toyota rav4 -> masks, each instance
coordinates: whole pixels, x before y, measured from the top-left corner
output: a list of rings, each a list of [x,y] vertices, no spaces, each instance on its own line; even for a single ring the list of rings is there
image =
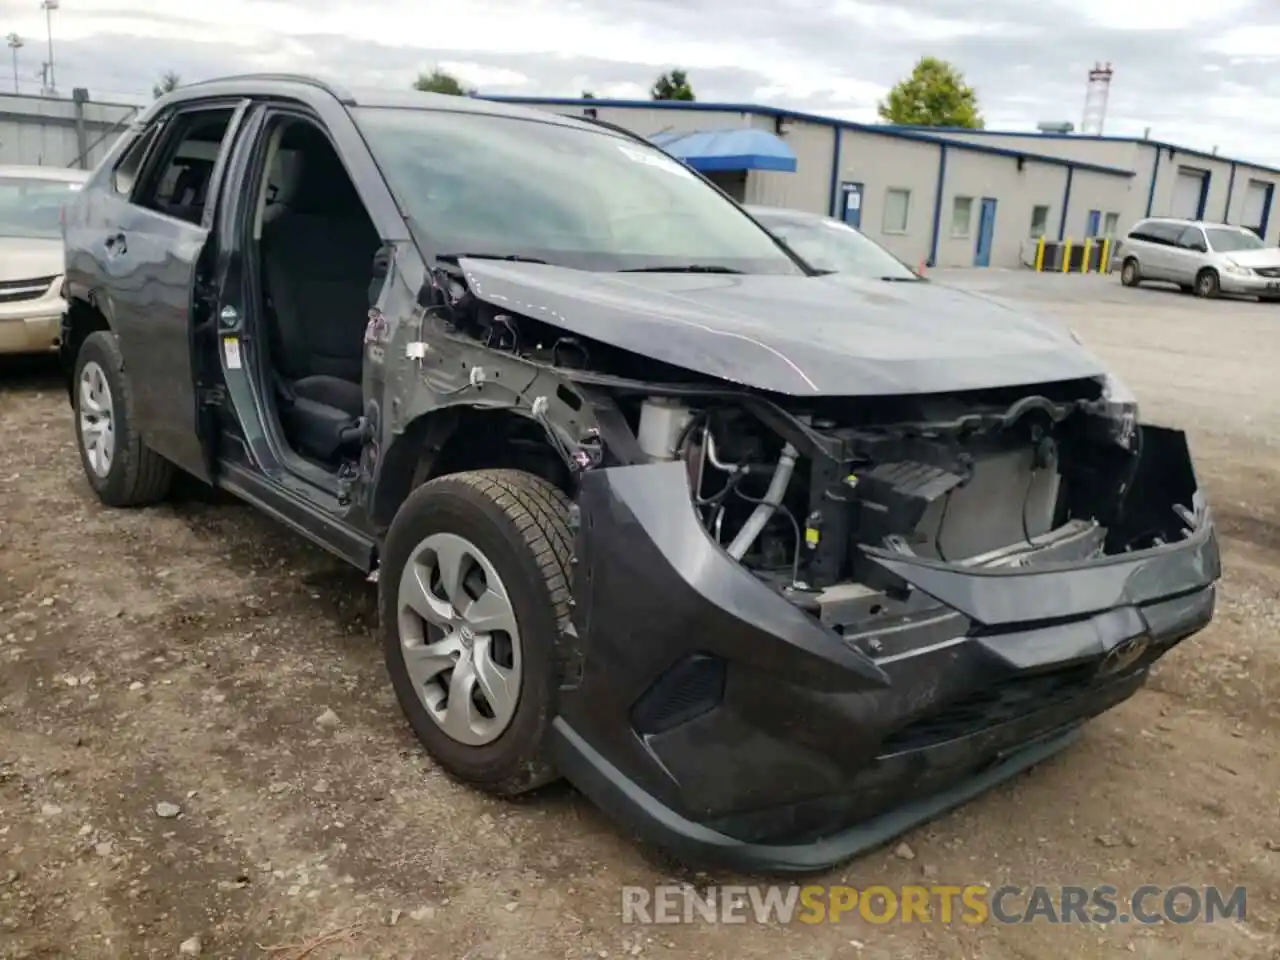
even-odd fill
[[[880,843],[1061,749],[1084,722],[1135,694],[1155,661],[1210,621],[1220,569],[1215,533],[1181,431],[1139,423],[1136,401],[1068,331],[916,277],[826,276],[705,179],[638,137],[600,123],[462,97],[383,93],[357,96],[311,78],[238,77],[185,86],[153,104],[104,159],[65,217],[67,311],[60,344],[87,482],[106,505],[131,508],[161,501],[178,469],[233,493],[376,579],[387,670],[409,723],[433,759],[456,778],[508,795],[564,776],[630,829],[688,858],[769,870],[818,869]]]

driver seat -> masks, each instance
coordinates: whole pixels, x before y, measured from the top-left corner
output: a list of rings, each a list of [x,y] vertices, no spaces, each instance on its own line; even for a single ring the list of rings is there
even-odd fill
[[[282,423],[289,442],[304,454],[330,464],[357,448],[362,436],[363,397],[361,383],[373,256],[382,244],[346,171],[326,138],[307,124],[287,129],[285,139],[299,154],[299,179],[285,211],[262,226],[262,248],[265,288],[271,315],[272,348]]]

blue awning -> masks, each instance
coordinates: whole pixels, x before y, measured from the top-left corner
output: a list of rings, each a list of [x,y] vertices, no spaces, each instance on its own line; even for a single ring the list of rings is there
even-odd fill
[[[768,131],[754,128],[734,128],[729,129],[688,132],[665,131],[649,137],[651,142],[700,172],[762,170],[796,172],[798,160],[789,145],[776,135]]]

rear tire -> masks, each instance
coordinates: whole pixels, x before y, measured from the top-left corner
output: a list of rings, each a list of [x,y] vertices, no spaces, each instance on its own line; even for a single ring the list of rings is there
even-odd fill
[[[1220,293],[1220,282],[1218,274],[1213,269],[1204,269],[1197,275],[1195,283],[1195,292],[1198,297],[1210,299],[1217,298]]]
[[[1130,257],[1123,262],[1121,274],[1121,281],[1124,286],[1135,287],[1141,283],[1141,272],[1139,262],[1134,258]]]
[[[385,661],[398,701],[418,739],[437,763],[453,777],[498,795],[515,795],[558,779],[549,757],[548,742],[559,683],[559,637],[569,623],[571,538],[568,523],[570,502],[560,490],[537,476],[517,470],[483,470],[443,476],[417,487],[396,513],[388,534],[379,574],[380,625]],[[478,615],[479,596],[491,602],[495,596],[507,602]],[[454,682],[460,669],[467,689],[465,701],[453,702],[465,687]]]
[[[77,442],[86,478],[102,503],[112,507],[125,508],[151,505],[166,499],[172,485],[176,468],[145,445],[133,422],[133,397],[122,354],[114,334],[108,331],[97,331],[84,338],[76,358],[72,388]]]

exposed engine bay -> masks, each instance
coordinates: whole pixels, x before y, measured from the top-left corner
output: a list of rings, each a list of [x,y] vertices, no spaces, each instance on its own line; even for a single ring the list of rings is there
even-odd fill
[[[474,340],[557,373],[590,398],[599,425],[562,452],[580,469],[620,463],[680,460],[686,465],[692,504],[709,536],[744,567],[802,605],[834,585],[855,583],[891,593],[895,586],[865,555],[866,548],[904,553],[949,565],[1031,565],[1045,548],[1067,538],[1077,544],[1076,561],[1182,540],[1193,526],[1193,476],[1172,482],[1174,507],[1138,508],[1122,523],[1144,447],[1135,401],[1108,376],[944,394],[800,399],[747,390],[556,329],[555,325],[501,311],[458,290],[454,327]]]
[[[635,433],[642,449],[652,458],[685,461],[695,506],[708,533],[737,561],[789,591],[813,591],[846,581],[869,582],[876,572],[865,564],[861,547],[881,548],[950,563],[991,562],[1004,552],[1039,548],[1057,530],[1096,530],[1097,552],[1107,549],[1104,531],[1123,503],[1136,433],[1121,411],[1112,419],[1097,414],[1107,405],[1096,382],[994,392],[988,397],[932,397],[870,401],[847,399],[795,414],[791,438],[771,431],[752,411],[735,406],[653,397],[641,401]],[[1163,530],[1141,540],[1109,545],[1127,551],[1160,541]]]

